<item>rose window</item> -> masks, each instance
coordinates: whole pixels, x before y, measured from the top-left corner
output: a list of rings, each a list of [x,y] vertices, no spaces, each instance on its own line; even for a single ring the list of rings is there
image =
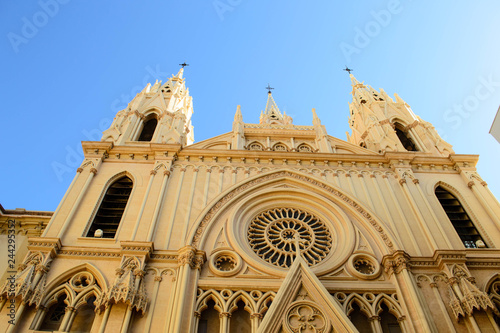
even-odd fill
[[[325,258],[331,250],[332,242],[332,238],[330,232],[325,224],[317,217],[309,213],[299,209],[285,208],[276,208],[258,214],[251,222],[248,231],[248,237],[250,246],[257,255],[266,261],[274,265],[281,267],[290,267],[294,260],[296,255],[296,244],[298,243],[303,258],[307,261],[310,266],[317,264]]]

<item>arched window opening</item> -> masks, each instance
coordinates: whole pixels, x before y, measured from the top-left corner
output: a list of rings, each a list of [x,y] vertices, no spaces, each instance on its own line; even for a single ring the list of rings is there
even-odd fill
[[[241,300],[237,303],[238,309],[231,314],[230,321],[230,333],[251,333],[251,325],[250,314],[244,309],[245,303]]]
[[[122,217],[132,189],[133,183],[129,177],[124,176],[113,183],[108,189],[95,216],[91,226],[86,236],[91,237],[114,238]],[[101,232],[97,230],[103,230]]]
[[[352,311],[349,316],[351,321],[358,330],[361,333],[372,333],[373,331],[368,318],[362,313],[360,308],[358,304],[354,301],[351,306],[353,310]]]
[[[41,331],[58,331],[59,329],[65,314],[66,305],[65,300],[68,296],[66,294],[62,294],[57,298],[57,302],[50,307],[47,312],[45,316],[41,326],[39,329]]]
[[[272,304],[273,299],[274,298],[270,297],[268,299],[264,301],[262,308],[260,311],[263,319],[265,315],[268,311]]]
[[[411,139],[409,134],[404,128],[401,124],[396,124],[395,131],[400,141],[404,148],[408,151],[418,151],[418,150],[415,144],[412,139]]]
[[[153,137],[158,121],[155,117],[153,117],[148,120],[144,122],[143,128],[139,137],[138,141],[151,141]]]
[[[451,193],[441,186],[438,186],[435,190],[435,194],[448,217],[463,243],[466,248],[470,248],[487,247],[484,241],[465,210],[458,199]]]
[[[96,300],[96,296],[92,296],[87,299],[85,304],[77,309],[75,317],[71,325],[70,333],[87,333],[91,332],[91,331],[95,316],[95,307],[94,303]]]
[[[390,313],[388,308],[386,304],[382,302],[381,307],[383,311],[380,315],[379,313],[381,328],[382,326],[382,331],[385,333],[402,333],[401,327],[400,326],[396,317],[395,317]]]
[[[261,144],[257,142],[255,142],[251,143],[248,147],[248,150],[259,150],[259,151],[263,150],[263,146]]]
[[[207,304],[208,308],[203,311],[199,320],[198,327],[198,333],[220,333],[220,323],[219,312],[214,308],[215,302],[211,299]]]

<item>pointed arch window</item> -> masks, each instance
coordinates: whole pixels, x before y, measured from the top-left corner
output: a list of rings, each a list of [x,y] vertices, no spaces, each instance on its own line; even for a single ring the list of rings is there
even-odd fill
[[[61,324],[64,316],[67,305],[65,301],[68,296],[64,293],[57,298],[57,302],[48,309],[40,328],[38,329],[41,331],[55,331],[59,330]]]
[[[408,151],[418,151],[418,149],[415,144],[413,140],[411,139],[410,135],[406,129],[401,124],[397,123],[395,125],[395,132],[404,148]]]
[[[132,190],[133,182],[129,177],[124,176],[114,182],[107,190],[92,223],[90,228],[87,233],[86,237],[93,237],[114,238],[129,198]]]
[[[155,132],[156,127],[158,122],[157,118],[153,116],[145,121],[140,135],[138,139],[138,141],[151,141]]]
[[[485,243],[480,234],[474,225],[469,216],[457,198],[447,190],[441,186],[438,186],[435,190],[435,194],[456,231],[466,248],[471,248],[486,247]]]

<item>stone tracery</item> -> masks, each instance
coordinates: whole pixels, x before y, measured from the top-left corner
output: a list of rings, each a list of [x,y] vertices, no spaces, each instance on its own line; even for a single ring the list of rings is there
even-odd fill
[[[261,213],[254,218],[251,223],[248,230],[248,235],[249,243],[255,253],[264,260],[274,265],[281,267],[290,267],[296,255],[296,250],[294,240],[295,234],[298,234],[300,239],[300,251],[311,267],[323,260],[329,254],[332,244],[332,238],[329,230],[324,223],[318,218],[310,213],[299,209],[285,208],[274,208]]]

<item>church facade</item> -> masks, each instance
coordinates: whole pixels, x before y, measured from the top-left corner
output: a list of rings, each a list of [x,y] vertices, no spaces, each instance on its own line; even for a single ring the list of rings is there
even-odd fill
[[[46,213],[39,233],[28,232],[23,252],[18,253],[18,265],[2,287],[0,301],[0,332],[192,332],[196,333],[361,332],[500,332],[500,205],[476,171],[477,155],[455,154],[451,145],[442,139],[431,124],[418,117],[405,101],[359,82],[351,73],[352,99],[348,109],[351,132],[346,141],[330,136],[313,108],[312,126],[294,125],[292,118],[281,112],[270,91],[258,124],[245,123],[238,105],[230,132],[195,143],[192,123],[193,105],[182,69],[164,83],[149,84],[115,118],[100,140],[82,142],[85,158],[54,214]],[[8,227],[2,223],[2,242],[9,236]]]

